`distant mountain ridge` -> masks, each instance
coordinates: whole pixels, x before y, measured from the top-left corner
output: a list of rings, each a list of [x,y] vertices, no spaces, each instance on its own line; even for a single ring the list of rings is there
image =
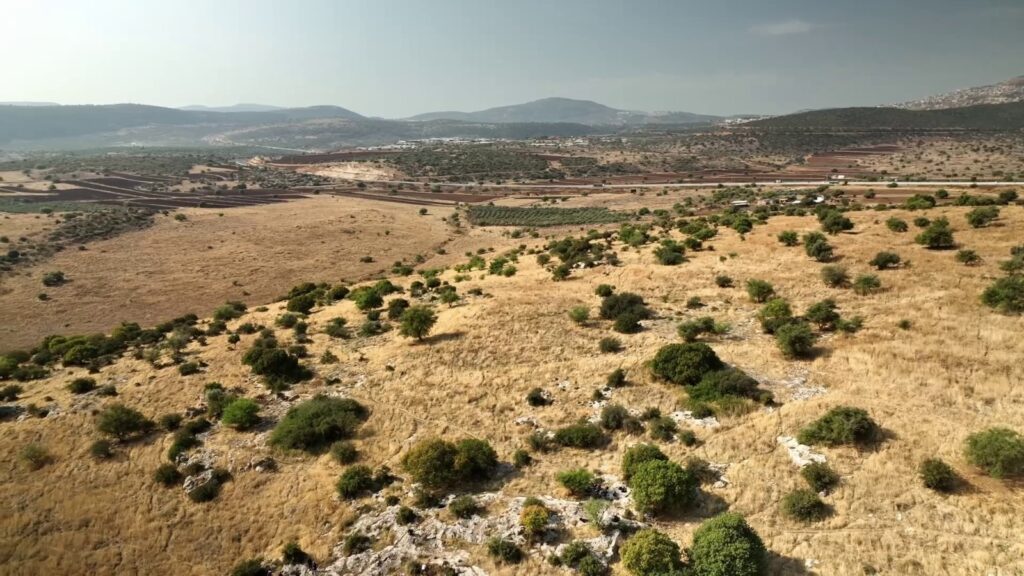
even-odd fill
[[[277,111],[286,109],[278,106],[250,103],[239,103],[229,106],[219,106],[192,105],[180,107],[179,109],[189,111],[222,112],[226,113],[249,112],[260,112]]]
[[[1024,75],[995,84],[962,89],[921,99],[896,104],[895,107],[910,110],[936,110],[957,108],[987,104],[1004,104],[1024,101]]]
[[[474,112],[447,111],[426,113],[407,118],[412,121],[455,120],[469,122],[502,123],[574,123],[594,126],[603,125],[688,124],[709,123],[721,120],[721,117],[681,112],[650,113],[616,109],[593,101],[554,97],[532,101],[521,104],[496,107]]]

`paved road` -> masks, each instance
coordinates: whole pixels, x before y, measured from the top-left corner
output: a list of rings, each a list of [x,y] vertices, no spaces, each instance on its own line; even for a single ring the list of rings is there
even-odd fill
[[[642,183],[632,184],[606,184],[602,185],[545,183],[535,184],[491,184],[463,183],[429,183],[428,186],[439,186],[443,188],[457,188],[472,189],[476,188],[525,190],[536,189],[576,189],[598,191],[606,189],[696,188],[741,187],[750,185],[752,181],[737,181],[735,182],[669,183],[661,184]],[[978,187],[1011,186],[1021,185],[1021,182],[1000,181],[922,181],[906,182],[900,181],[898,187],[942,187],[969,186],[975,183]],[[787,186],[806,186],[833,185],[842,186],[840,182],[818,180],[796,181],[785,181],[777,182],[773,180],[753,183],[758,186],[782,187]],[[423,185],[426,183],[415,181],[387,180],[366,180],[366,184],[407,185]],[[885,187],[890,183],[886,181],[851,181],[850,185],[862,185]],[[336,188],[337,184],[331,185],[312,186],[309,188]]]

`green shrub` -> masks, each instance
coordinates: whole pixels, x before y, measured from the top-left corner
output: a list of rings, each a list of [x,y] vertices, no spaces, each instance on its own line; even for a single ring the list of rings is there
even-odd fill
[[[570,319],[578,325],[585,325],[589,319],[589,309],[585,306],[577,306],[570,309],[569,314]]]
[[[236,398],[225,406],[221,417],[222,423],[238,430],[247,430],[252,428],[258,424],[260,420],[259,412],[261,407],[254,400],[247,398]]]
[[[742,370],[735,368],[727,368],[720,370],[716,370],[705,375],[697,385],[687,390],[688,395],[690,399],[702,402],[714,402],[730,396],[735,397],[759,398],[762,391],[758,390],[758,382]]]
[[[112,446],[108,440],[98,440],[91,444],[89,451],[91,456],[96,459],[103,460],[112,458],[114,454]]]
[[[704,522],[694,533],[692,545],[687,554],[695,576],[763,576],[768,574],[768,557],[767,552],[761,540],[740,514],[726,513]]]
[[[995,427],[970,435],[967,440],[965,453],[969,462],[994,478],[1012,478],[1024,475],[1024,436],[1011,429]]]
[[[336,485],[336,488],[341,498],[348,500],[356,499],[364,493],[372,491],[375,484],[373,475],[371,469],[364,465],[355,465],[346,469],[341,475]]]
[[[622,471],[624,479],[628,481],[632,476],[640,465],[649,461],[656,460],[667,461],[668,457],[656,445],[640,443],[630,447],[625,451],[622,461]]]
[[[64,273],[60,271],[52,271],[44,274],[42,278],[42,284],[47,287],[54,287],[62,285],[67,281],[67,279]]]
[[[98,415],[97,428],[103,433],[114,436],[123,441],[133,436],[148,433],[156,424],[137,411],[120,404],[112,404],[105,409]]]
[[[804,316],[806,320],[816,325],[821,330],[827,331],[834,329],[841,318],[837,310],[837,306],[834,300],[830,299],[826,299],[810,306]]]
[[[800,474],[814,492],[823,492],[831,490],[840,480],[839,475],[829,467],[826,463],[818,462],[812,462],[801,469]]]
[[[853,284],[853,289],[856,294],[864,296],[876,293],[881,291],[881,281],[877,276],[865,274],[866,275],[859,275],[855,280]]]
[[[522,449],[518,449],[512,453],[512,462],[515,468],[520,469],[528,466],[533,463],[533,460],[529,453]]]
[[[678,425],[674,420],[668,417],[657,417],[648,421],[649,432],[652,439],[667,442],[672,440],[678,430]]]
[[[289,409],[270,435],[269,443],[280,448],[313,451],[330,445],[336,441],[349,438],[368,416],[368,410],[354,400],[320,396],[316,396]]]
[[[626,312],[616,317],[613,323],[613,330],[620,333],[627,334],[632,334],[640,332],[643,328],[640,324],[641,317],[631,312]]]
[[[999,217],[1000,211],[998,207],[994,206],[981,206],[975,208],[968,212],[965,216],[968,223],[972,228],[980,228],[988,225]]]
[[[396,513],[396,523],[400,526],[404,526],[415,523],[419,520],[418,514],[412,509],[406,506],[401,506]]]
[[[884,270],[897,267],[901,264],[901,259],[899,255],[893,252],[883,251],[876,254],[876,256],[868,263],[880,270]]]
[[[924,246],[929,249],[950,249],[955,247],[955,243],[952,231],[949,226],[948,219],[943,217],[933,221],[915,238],[915,242]]]
[[[820,521],[827,517],[830,512],[828,507],[813,490],[799,489],[791,492],[782,498],[781,507],[784,514],[789,517],[799,521],[808,522]]]
[[[899,233],[903,233],[907,231],[909,227],[906,221],[895,217],[890,217],[886,222],[887,228],[891,231]]]
[[[35,443],[30,443],[22,448],[19,454],[20,459],[25,463],[29,470],[35,471],[41,469],[54,461],[52,454],[44,447]]]
[[[342,545],[342,549],[343,555],[348,556],[354,555],[371,549],[372,545],[372,541],[369,537],[358,532],[354,532],[346,537]]]
[[[12,402],[17,400],[19,396],[23,391],[23,389],[20,385],[10,384],[12,385],[7,385],[0,389],[0,401],[7,402]]]
[[[955,257],[958,262],[970,266],[978,265],[982,260],[976,251],[968,249],[962,249],[957,252]]]
[[[881,430],[865,410],[844,406],[840,406],[831,409],[820,418],[801,430],[797,436],[800,443],[809,445],[820,444],[831,446],[844,445],[865,445],[879,440]]]
[[[769,298],[775,294],[775,290],[771,284],[765,281],[757,279],[749,279],[746,284],[747,293],[752,302],[761,303],[766,302]]]
[[[983,291],[981,301],[987,306],[1001,313],[1009,315],[1019,315],[1024,313],[1024,276],[1015,275],[998,279]]]
[[[732,278],[726,275],[717,275],[715,278],[715,283],[718,287],[723,288],[728,288],[733,287],[734,283]]]
[[[604,337],[599,342],[599,350],[603,353],[616,353],[622,350],[622,344],[616,337]]]
[[[425,306],[411,306],[404,311],[400,318],[400,326],[399,333],[403,336],[415,338],[420,341],[428,334],[435,324],[437,320],[436,314],[432,308]]]
[[[628,411],[624,406],[616,404],[608,404],[602,408],[599,421],[602,427],[608,430],[618,430],[623,429],[632,418]]]
[[[492,477],[498,466],[497,454],[488,442],[473,438],[459,440],[455,445],[456,451],[454,463],[454,471],[460,481],[465,482],[478,482],[486,480]]]
[[[557,476],[558,482],[569,491],[572,496],[578,499],[582,499],[590,496],[598,486],[599,482],[597,478],[590,472],[582,467],[561,472]]]
[[[657,353],[651,364],[652,372],[657,376],[670,382],[686,386],[696,385],[707,373],[722,369],[724,365],[712,349],[704,343],[683,343],[663,346]]]
[[[598,426],[588,423],[578,423],[561,428],[556,431],[554,437],[555,443],[561,446],[585,449],[592,449],[602,446],[607,443],[608,438],[604,434]]]
[[[654,529],[649,528],[641,530],[628,539],[622,546],[620,552],[623,565],[629,573],[635,576],[668,576],[674,574],[683,574],[680,547],[665,534]]]
[[[457,455],[455,444],[436,438],[421,441],[411,448],[402,459],[402,466],[410,475],[414,481],[422,484],[429,489],[441,489],[453,484],[458,478],[455,468],[455,462]]]
[[[524,557],[522,550],[512,541],[497,537],[493,537],[487,541],[487,549],[488,555],[495,559],[498,564],[514,565],[520,563]]]
[[[258,341],[242,358],[243,363],[250,366],[253,373],[264,377],[267,385],[274,391],[286,390],[289,385],[312,378],[312,372],[300,363],[297,356],[275,346],[277,342],[263,341]]]
[[[304,565],[310,567],[315,565],[313,558],[300,547],[298,543],[294,541],[290,541],[283,546],[282,551],[282,563],[285,565]]]
[[[816,232],[812,232],[804,235],[803,240],[806,255],[819,262],[827,262],[833,259],[834,253],[833,247],[828,243],[826,238],[823,234]]]
[[[788,302],[782,298],[773,298],[766,303],[758,313],[758,319],[765,333],[772,334],[786,324],[792,322],[793,318],[792,311]]]
[[[620,388],[626,386],[628,383],[625,372],[622,368],[617,368],[609,374],[606,380],[606,385],[610,388]]]
[[[182,479],[182,475],[181,474],[175,465],[166,463],[159,466],[154,473],[154,479],[157,483],[167,487],[171,487],[180,483]]]
[[[703,334],[708,333],[714,333],[716,330],[716,325],[713,318],[709,316],[705,316],[696,319],[683,322],[678,326],[677,331],[680,337],[686,342],[693,342]]]
[[[642,297],[636,294],[625,292],[617,294],[613,294],[607,297],[603,298],[599,314],[602,319],[609,320],[614,320],[625,314],[629,314],[638,319],[647,319],[651,314]]]
[[[797,246],[800,242],[797,232],[791,230],[787,230],[778,234],[777,238],[779,242],[788,247]]]
[[[776,342],[783,355],[789,358],[801,358],[810,356],[812,354],[814,345],[817,341],[817,337],[805,321],[794,321],[780,327],[776,332],[775,337]]]
[[[69,391],[75,394],[83,394],[91,391],[96,388],[96,382],[93,378],[83,377],[73,379],[68,386]]]
[[[465,519],[478,515],[482,508],[472,496],[467,495],[463,495],[453,499],[448,505],[448,509],[456,518]]]
[[[198,503],[208,502],[213,500],[219,495],[224,481],[230,478],[230,473],[222,469],[214,469],[212,478],[205,483],[193,489],[188,495],[191,500]]]
[[[356,462],[359,456],[358,451],[353,443],[348,441],[338,441],[331,444],[330,453],[334,460],[340,464],[347,465]]]
[[[596,295],[602,298],[606,298],[610,296],[614,293],[614,287],[610,285],[606,284],[599,284],[595,290]]]
[[[919,469],[919,474],[923,483],[928,488],[940,492],[949,493],[955,491],[959,482],[959,478],[955,471],[947,464],[941,460],[936,458],[929,458],[922,462]]]
[[[551,514],[549,510],[540,503],[532,504],[527,501],[524,504],[520,517],[520,524],[527,539],[532,540],[541,535],[546,531]]]
[[[849,277],[845,267],[837,265],[827,265],[821,268],[821,276],[825,285],[832,288],[842,288],[849,284]]]
[[[686,510],[696,501],[698,482],[692,474],[673,462],[655,459],[638,464],[629,480],[629,486],[632,491],[633,501],[638,510],[645,513],[659,514],[664,512]]]

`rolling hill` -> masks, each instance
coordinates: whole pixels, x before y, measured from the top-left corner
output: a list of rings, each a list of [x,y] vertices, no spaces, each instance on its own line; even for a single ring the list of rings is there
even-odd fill
[[[911,110],[936,110],[988,104],[1000,104],[1024,101],[1024,75],[995,84],[962,89],[917,100],[896,104],[895,107]]]
[[[936,110],[910,110],[892,107],[863,107],[828,109],[804,112],[749,122],[745,126],[769,128],[804,129],[946,129],[969,130],[1024,130],[1024,101],[1003,104],[991,104]]]
[[[521,104],[497,107],[471,113],[454,111],[435,112],[422,114],[408,118],[414,121],[425,121],[442,119],[492,123],[574,123],[590,125],[634,125],[655,123],[660,124],[684,124],[707,123],[717,121],[719,117],[680,112],[652,113],[615,109],[593,101],[564,98],[546,98]]]

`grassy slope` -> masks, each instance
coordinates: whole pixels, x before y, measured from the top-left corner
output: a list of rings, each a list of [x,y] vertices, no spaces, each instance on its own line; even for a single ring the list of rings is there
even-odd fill
[[[1022,208],[1006,208],[1000,225],[976,231],[965,226],[962,209],[939,209],[953,221],[959,241],[985,257],[984,265],[971,269],[954,263],[952,252],[928,252],[883,226],[890,213],[855,213],[856,231],[832,240],[851,273],[869,272],[866,263],[878,250],[894,249],[913,263],[910,268],[880,273],[886,292],[869,298],[825,288],[817,278],[821,265],[808,261],[801,248],[781,249],[774,237],[782,229],[815,230],[814,218],[781,217],[741,239],[724,230],[711,252],[698,253],[680,267],[655,266],[649,250],[622,252],[623,266],[576,272],[570,281],[556,283],[529,258],[522,259],[518,276],[475,278],[459,285],[460,293],[478,285],[494,297],[476,298],[441,312],[434,342],[416,346],[393,332],[371,339],[332,341],[319,332],[328,319],[341,314],[357,325],[361,317],[348,301],[312,314],[312,359],[328,348],[342,359],[336,366],[317,366],[318,378],[295,389],[304,397],[327,389],[363,399],[374,410],[357,443],[370,465],[396,465],[408,445],[431,434],[483,436],[507,459],[529,430],[512,421],[526,414],[553,428],[590,415],[589,397],[614,367],[625,367],[634,386],[615,392],[613,400],[631,407],[675,408],[680,392],[650,379],[642,366],[660,346],[674,340],[678,319],[706,313],[734,325],[734,335],[712,344],[723,359],[754,374],[786,404],[779,409],[727,420],[718,431],[697,430],[700,447],[663,446],[679,462],[692,454],[729,466],[729,487],[708,491],[734,511],[745,513],[788,574],[811,558],[820,574],[863,574],[865,565],[893,574],[973,574],[1024,568],[1024,547],[1018,537],[1024,494],[972,473],[959,452],[966,434],[991,425],[1019,425],[1022,419],[1020,319],[998,316],[980,307],[977,294],[998,274],[997,263],[1020,238],[1024,220]],[[242,470],[251,459],[269,454],[263,432],[243,434],[217,427],[206,444],[236,475],[215,503],[193,505],[180,490],[156,489],[149,478],[171,443],[168,435],[130,446],[113,462],[95,463],[85,453],[94,436],[91,410],[113,400],[70,397],[63,384],[83,371],[76,369],[28,385],[23,404],[53,396],[64,415],[0,425],[0,498],[11,510],[0,522],[0,555],[7,572],[113,572],[223,574],[239,559],[260,555],[277,558],[281,545],[292,537],[322,560],[341,538],[356,506],[337,502],[332,488],[340,469],[327,457],[276,455],[282,469],[274,475]],[[823,449],[844,482],[828,501],[837,511],[832,519],[806,527],[784,519],[777,508],[780,497],[803,482],[775,437],[793,433],[836,403],[866,407],[892,437],[876,451]],[[172,368],[155,372],[144,363],[125,358],[99,375],[100,383],[116,382],[124,402],[154,416],[200,404],[203,384],[215,380],[260,397],[264,389],[238,361],[254,335],[232,349],[221,335],[190,351],[211,365],[203,376],[181,377]],[[844,315],[864,315],[867,327],[852,337],[830,336],[823,341],[824,354],[808,362],[786,362],[754,322],[757,306],[748,302],[742,288],[718,289],[712,279],[725,272],[741,285],[748,278],[767,279],[801,311],[823,297],[836,297]],[[575,327],[564,313],[574,304],[598,305],[592,289],[601,282],[642,293],[660,314],[643,334],[621,337],[627,349],[620,355],[598,355],[596,341],[611,332],[606,324]],[[554,475],[560,470],[579,465],[617,474],[622,451],[638,439],[617,435],[611,447],[594,453],[569,450],[539,457],[539,463],[501,487],[509,495],[560,494]],[[930,455],[944,458],[970,479],[973,490],[947,498],[923,489],[916,478],[917,462]],[[55,464],[31,473],[16,463],[17,450],[29,441],[44,444],[57,456]],[[690,516],[657,524],[685,546],[701,518]],[[802,378],[829,391],[813,400],[789,402],[791,381]],[[555,393],[554,406],[531,410],[522,399],[536,385]],[[271,325],[281,304],[239,319]],[[261,396],[272,421],[287,408],[282,400]],[[539,558],[523,567],[531,573],[557,573]],[[699,312],[686,311],[684,303],[695,294],[709,305]],[[894,327],[901,317],[915,322],[909,333]]]

